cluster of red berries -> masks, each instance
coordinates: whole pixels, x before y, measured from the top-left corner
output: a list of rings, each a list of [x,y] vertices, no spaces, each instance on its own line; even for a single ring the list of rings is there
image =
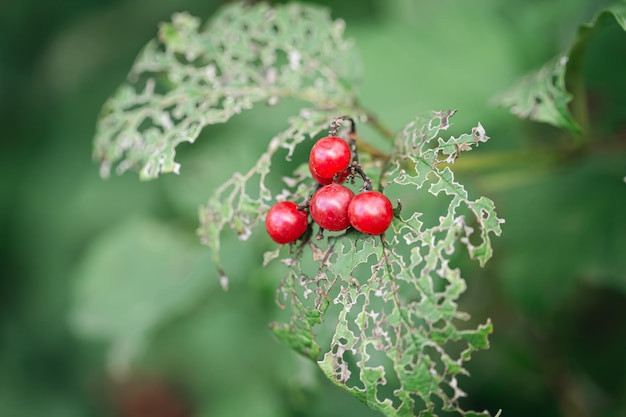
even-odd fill
[[[288,201],[280,202],[271,207],[266,217],[266,229],[269,235],[276,243],[283,244],[293,242],[302,236],[308,228],[308,219],[307,208],[312,220],[321,228],[317,239],[321,239],[323,230],[342,231],[351,226],[364,234],[377,235],[384,233],[391,224],[393,216],[393,208],[389,199],[380,192],[371,191],[371,183],[359,165],[356,150],[354,122],[350,117],[342,117],[334,120],[329,136],[319,139],[311,149],[309,161],[309,167],[312,178],[318,182],[318,188],[308,202],[300,205]],[[355,175],[359,175],[364,181],[363,192],[355,195],[353,191],[341,184],[348,178],[354,179]],[[339,126],[344,119],[348,119],[352,124],[349,138],[350,145],[343,139],[334,135]]]

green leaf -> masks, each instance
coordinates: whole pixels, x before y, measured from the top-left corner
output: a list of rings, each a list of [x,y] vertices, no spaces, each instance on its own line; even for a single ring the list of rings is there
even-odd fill
[[[155,179],[160,173],[179,172],[180,166],[175,161],[175,148],[182,142],[194,142],[205,125],[227,122],[233,116],[252,107],[254,103],[265,101],[272,104],[284,97],[295,98],[321,108],[349,106],[353,103],[359,73],[351,43],[343,38],[344,22],[331,20],[327,10],[295,4],[270,7],[264,3],[250,7],[234,4],[224,8],[203,30],[198,19],[185,13],[175,14],[171,23],[162,23],[158,39],[150,42],[141,53],[130,72],[128,80],[104,106],[96,131],[94,157],[101,165],[100,173],[104,177],[109,176],[112,169],[119,173],[132,169],[139,170],[141,179]]]
[[[410,188],[408,192],[425,187],[434,195],[449,201],[446,211],[439,216],[439,224],[427,228],[420,220],[421,213],[413,213],[407,218],[395,218],[391,229],[384,237],[364,235],[352,230],[330,237],[324,242],[309,241],[282,260],[289,270],[278,291],[279,305],[292,311],[289,325],[274,325],[274,328],[289,329],[288,337],[278,336],[300,351],[318,341],[316,330],[332,324],[330,345],[319,345],[322,355],[317,362],[328,379],[371,407],[387,416],[435,415],[437,411],[452,411],[475,416],[489,414],[463,411],[458,400],[466,394],[459,388],[457,375],[467,375],[464,365],[474,351],[488,348],[488,335],[493,330],[490,321],[473,329],[459,329],[457,324],[470,318],[458,309],[457,301],[467,286],[458,269],[451,268],[449,261],[457,246],[464,245],[471,257],[483,264],[491,257],[491,235],[500,235],[503,221],[497,217],[493,203],[485,197],[472,200],[462,184],[456,182],[450,167],[461,153],[489,140],[480,123],[470,133],[445,139],[438,136],[448,128],[453,111],[442,111],[414,120],[398,135],[388,168],[382,178],[384,185],[394,184]],[[474,218],[459,212],[464,207]]]
[[[581,131],[579,124],[575,121],[569,110],[568,105],[573,96],[565,89],[565,76],[568,59],[567,55],[561,55],[548,62],[539,70],[525,77],[496,99],[500,105],[509,108],[510,112],[518,117],[547,123],[578,133]]]
[[[567,50],[546,63],[543,67],[523,78],[508,90],[494,99],[497,103],[507,108],[518,117],[546,123],[580,134],[584,128],[586,115],[581,111],[577,111],[573,116],[569,107],[572,99],[585,101],[581,77],[583,60],[592,32],[612,21],[616,21],[626,32],[626,2],[621,2],[597,14],[590,23],[581,25],[578,30],[576,38]],[[566,86],[574,88],[574,94],[567,91]]]
[[[76,273],[71,321],[73,330],[82,337],[103,341],[109,346],[109,365],[115,373],[125,372],[131,362],[142,352],[153,332],[166,322],[187,311],[197,303],[204,294],[214,286],[214,279],[208,279],[212,267],[209,259],[201,248],[180,231],[151,220],[135,219],[105,233],[90,245]]]
[[[295,323],[289,325],[283,324],[271,323],[270,328],[277,338],[290,348],[295,351],[303,355],[312,359],[316,359],[319,355],[321,351],[319,345],[315,342],[311,327],[307,327],[303,329]]]
[[[269,203],[272,198],[272,192],[266,187],[265,182],[270,170],[273,155],[280,149],[288,149],[287,159],[292,154],[298,144],[317,135],[321,131],[327,127],[333,118],[330,111],[303,109],[299,115],[289,119],[289,128],[272,138],[266,152],[261,155],[256,164],[244,174],[237,172],[227,181],[215,190],[205,206],[199,210],[200,224],[197,232],[202,242],[211,248],[215,263],[222,278],[222,286],[226,286],[228,281],[220,259],[220,242],[222,233],[226,227],[236,232],[241,240],[246,240],[251,235],[252,230],[265,215],[269,207]],[[290,199],[294,201],[303,201],[305,196],[313,191],[312,184],[307,185],[303,183],[308,178],[304,170],[296,170],[297,178],[283,178],[286,185],[300,184],[296,192],[284,191],[280,199]]]

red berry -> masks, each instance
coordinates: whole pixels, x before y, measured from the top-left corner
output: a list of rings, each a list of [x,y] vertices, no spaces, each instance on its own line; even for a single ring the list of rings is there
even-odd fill
[[[374,191],[366,191],[355,196],[352,200],[348,208],[348,213],[350,224],[356,229],[363,233],[373,235],[378,235],[384,233],[391,224],[393,216],[393,208],[391,202],[384,194]]]
[[[340,173],[346,169],[350,163],[351,155],[349,145],[343,139],[333,136],[328,136],[318,140],[310,151],[309,166],[313,178],[322,184],[330,184],[335,174]]]
[[[283,244],[292,242],[299,238],[305,231],[308,225],[308,216],[306,212],[297,209],[297,205],[292,202],[285,201],[278,203],[271,207],[266,216],[266,229],[269,235],[276,243]]]
[[[312,169],[310,170],[312,178],[320,184],[325,185],[327,185],[333,183],[334,177],[334,176],[330,178],[325,178],[319,177]],[[345,170],[339,174],[338,179],[334,182],[340,183],[344,182],[346,178],[347,178],[350,172],[347,168],[346,170]]]
[[[332,231],[339,231],[348,228],[350,224],[348,217],[348,208],[350,201],[354,198],[354,194],[351,190],[340,184],[329,184],[316,191],[310,202],[310,212],[313,219],[321,228]]]

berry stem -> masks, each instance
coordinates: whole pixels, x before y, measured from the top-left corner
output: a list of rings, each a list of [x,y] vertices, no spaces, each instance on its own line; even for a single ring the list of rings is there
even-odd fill
[[[366,108],[365,108],[359,103],[355,103],[355,109],[360,113],[365,113],[366,121],[377,131],[385,138],[390,141],[393,141],[396,135],[393,131],[386,126],[381,123],[375,115]]]
[[[382,134],[382,136],[391,141],[393,140],[395,136],[394,132],[379,122],[379,121],[375,116],[368,112],[367,116],[367,120],[374,128],[376,130]]]
[[[347,115],[343,115],[332,120],[328,135],[335,136],[345,120],[348,120],[351,124],[348,136],[349,141],[353,155],[356,155],[356,149],[359,148],[366,152],[374,158],[383,160],[387,158],[388,154],[380,150],[368,143],[362,140],[356,132],[356,124],[353,118]],[[378,125],[381,127],[376,129],[380,131],[381,128],[386,131],[385,137],[389,139],[393,139],[393,133],[385,128],[381,125]],[[367,116],[368,121],[376,120],[373,116],[368,113]]]
[[[372,189],[372,183],[371,179],[369,179],[363,170],[357,162],[356,166],[353,162],[353,164],[350,168],[352,177],[354,178],[354,174],[358,174],[364,182],[364,183],[360,190],[363,191],[371,191]]]
[[[372,183],[359,164],[358,151],[358,143],[365,144],[358,136],[356,132],[355,120],[349,116],[345,115],[336,118],[331,122],[331,126],[329,132],[330,135],[336,135],[344,120],[350,121],[351,125],[348,135],[348,141],[352,155],[352,163],[348,168],[350,171],[350,176],[353,184],[354,182],[354,177],[357,175],[363,179],[364,183],[360,190],[372,191]],[[377,156],[386,158],[389,156],[375,149]],[[375,156],[371,150],[374,149],[370,144],[369,148],[371,156]],[[339,178],[339,174],[335,174],[335,179]]]
[[[297,206],[297,210],[300,211],[304,210],[309,208],[311,199],[312,198],[312,194],[310,195],[308,195],[305,201]],[[318,190],[323,187],[323,185],[318,183],[317,182],[314,193],[313,194]]]
[[[350,132],[348,138],[349,145],[352,153],[352,165],[359,165],[357,144],[356,135],[354,132]]]
[[[381,151],[367,142],[363,141],[356,132],[353,136],[356,142],[356,146],[363,151],[368,154],[375,159],[383,160],[387,159],[389,155],[385,152]]]
[[[355,123],[353,118],[347,115],[346,115],[335,118],[332,122],[329,131],[329,135],[332,136],[336,136],[336,135],[344,120],[349,120],[351,124],[350,133],[355,135],[356,131]]]

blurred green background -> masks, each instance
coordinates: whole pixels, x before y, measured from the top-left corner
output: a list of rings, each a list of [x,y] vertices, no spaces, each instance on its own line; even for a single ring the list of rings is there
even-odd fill
[[[197,210],[214,187],[231,175],[235,164],[247,168],[274,134],[284,129],[292,108],[259,108],[234,118],[231,124],[206,129],[212,139],[180,147],[181,174],[141,184],[134,172],[102,181],[91,158],[91,144],[99,108],[124,78],[139,50],[174,11],[186,10],[206,20],[221,2],[190,0],[71,0],[49,3],[26,0],[0,4],[0,237],[3,272],[0,282],[0,416],[315,416],[378,415],[327,382],[317,368],[273,339],[266,324],[282,316],[273,302],[278,270],[260,268],[262,252],[274,246],[262,232],[244,244],[227,235],[223,251],[231,281],[228,293],[220,290],[206,250],[196,240]],[[479,323],[490,317],[495,327],[490,350],[477,353],[469,366],[472,376],[461,381],[468,394],[464,407],[494,412],[502,407],[505,416],[625,416],[626,412],[626,188],[626,34],[614,25],[596,31],[584,66],[593,130],[587,146],[575,153],[563,153],[572,137],[551,127],[521,121],[489,103],[491,98],[571,44],[578,24],[586,22],[608,2],[595,0],[503,1],[325,0],[335,16],[343,18],[363,60],[362,103],[397,131],[419,113],[433,109],[456,108],[454,132],[468,131],[479,120],[493,139],[471,155],[476,164],[460,164],[456,175],[474,193],[491,197],[505,223],[502,237],[495,239],[494,257],[484,269],[457,255],[469,287],[460,304]],[[97,317],[94,335],[75,333],[75,308],[88,303]],[[129,379],[115,377],[130,356],[135,357]],[[190,278],[184,287],[170,277],[180,273]],[[376,142],[375,132],[364,130]]]

